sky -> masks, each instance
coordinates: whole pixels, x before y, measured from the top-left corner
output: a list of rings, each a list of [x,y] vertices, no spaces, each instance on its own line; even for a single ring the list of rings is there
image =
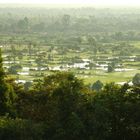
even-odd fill
[[[24,3],[30,4],[28,3],[37,4],[85,4],[100,5],[115,5],[122,6],[120,5],[127,6],[137,6],[139,5],[140,7],[140,0],[0,0],[0,3],[13,3],[26,4]]]

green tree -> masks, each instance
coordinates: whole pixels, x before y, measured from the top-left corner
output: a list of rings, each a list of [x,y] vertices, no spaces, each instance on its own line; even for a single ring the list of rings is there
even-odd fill
[[[65,27],[69,26],[70,22],[70,15],[64,14],[66,15],[63,15],[62,19],[62,23],[64,27]]]
[[[108,72],[113,72],[114,70],[114,64],[112,63],[108,65],[108,66],[107,72],[110,73]]]
[[[11,45],[11,52],[12,54],[11,55],[13,59],[15,65],[15,63],[17,55],[17,51],[14,45]]]
[[[92,90],[100,91],[102,89],[103,85],[103,83],[99,80],[95,82],[92,86]]]
[[[6,83],[5,78],[5,74],[4,72],[2,63],[1,50],[0,51],[0,115],[4,115],[4,114],[9,112],[10,110],[11,108],[12,110],[12,105],[14,101],[14,94],[12,86],[10,86],[10,85]]]
[[[27,17],[26,17],[23,19],[19,20],[17,24],[19,29],[22,31],[27,31],[29,27],[29,21]]]
[[[133,77],[132,82],[135,86],[140,86],[140,73],[138,73]]]

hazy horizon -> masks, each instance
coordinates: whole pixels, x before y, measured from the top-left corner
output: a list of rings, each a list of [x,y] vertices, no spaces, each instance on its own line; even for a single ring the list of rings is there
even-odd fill
[[[138,0],[85,0],[87,1],[83,0],[73,0],[69,1],[61,0],[23,0],[25,1],[21,0],[0,0],[0,3],[1,5],[6,4],[10,5],[14,4],[27,5],[25,4],[29,5],[30,4],[35,5],[39,5],[37,4],[42,5],[65,5],[69,6],[71,5],[76,6],[80,5],[89,6],[95,6],[104,7],[115,6],[119,7],[117,6],[130,7],[140,7],[140,1]]]

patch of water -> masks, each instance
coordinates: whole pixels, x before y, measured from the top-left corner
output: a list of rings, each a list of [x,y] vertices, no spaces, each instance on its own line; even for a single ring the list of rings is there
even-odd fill
[[[13,62],[15,61],[3,61],[3,64],[7,64],[18,63],[19,64],[21,62],[17,61]]]
[[[25,71],[29,71],[30,68],[28,67],[23,67],[22,70]]]
[[[115,84],[122,85],[123,85],[127,83],[127,82],[118,82]],[[131,80],[129,83],[128,81],[128,83],[131,87],[133,84]]]
[[[136,70],[134,69],[122,68],[116,68],[115,71],[118,72],[131,71]]]
[[[16,83],[26,83],[26,80],[15,80]]]
[[[18,72],[19,75],[29,75],[29,72]]]

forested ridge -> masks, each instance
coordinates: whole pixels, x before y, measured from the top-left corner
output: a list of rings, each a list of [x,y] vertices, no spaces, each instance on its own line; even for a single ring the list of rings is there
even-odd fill
[[[50,140],[119,140],[139,140],[140,138],[140,93],[140,88],[139,75],[138,73],[133,81],[134,85],[132,86],[128,85],[127,83],[121,86],[113,83],[108,83],[103,86],[99,81],[91,88],[84,84],[82,80],[77,78],[74,74],[67,72],[57,72],[52,75],[47,76],[43,79],[37,80],[33,83],[31,88],[29,89],[24,88],[23,86],[14,82],[14,80],[9,77],[5,74],[2,66],[2,62],[1,53],[0,54],[0,139],[5,140]]]

